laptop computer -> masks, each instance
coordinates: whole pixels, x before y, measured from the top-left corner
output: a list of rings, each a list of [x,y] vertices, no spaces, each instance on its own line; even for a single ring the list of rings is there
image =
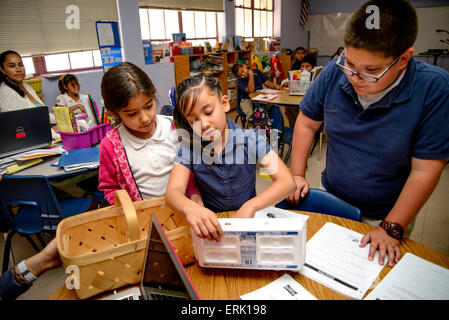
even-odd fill
[[[50,127],[48,107],[42,106],[4,112],[0,112],[0,135],[1,139],[0,146],[0,158],[31,150],[49,146],[52,141],[51,127]]]
[[[198,300],[199,297],[191,281],[178,257],[155,215],[153,214],[151,218],[147,244],[142,276],[139,284],[120,290],[101,298],[101,300],[175,300],[179,299],[188,300]]]

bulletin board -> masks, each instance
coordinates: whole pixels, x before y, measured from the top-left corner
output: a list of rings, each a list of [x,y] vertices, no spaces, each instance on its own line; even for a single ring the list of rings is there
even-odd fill
[[[344,45],[344,35],[346,26],[349,22],[352,12],[341,12],[343,13],[322,14],[310,15],[305,29],[310,31],[310,47],[317,48],[319,56],[330,56],[336,52],[337,48]],[[415,56],[430,49],[449,49],[449,45],[439,41],[444,40],[449,38],[449,34],[444,32],[437,33],[435,29],[443,29],[449,31],[449,6],[442,6],[440,7],[428,7],[416,8],[418,19],[418,34],[414,45],[415,51]]]
[[[118,27],[118,22],[112,21],[96,21],[96,29],[98,44],[102,60],[103,68],[104,73],[113,66],[121,64],[123,60],[122,55],[119,32]]]

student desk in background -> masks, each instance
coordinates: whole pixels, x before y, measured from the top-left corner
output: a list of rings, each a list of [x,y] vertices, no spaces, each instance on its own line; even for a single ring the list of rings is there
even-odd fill
[[[289,93],[285,91],[280,93],[279,93],[277,97],[269,102],[266,102],[272,104],[276,104],[288,107],[299,107],[299,104],[303,97],[304,96],[298,95],[289,95]]]
[[[349,299],[349,298],[298,273],[287,271],[253,270],[216,268],[202,268],[197,264],[191,264],[185,268],[201,299],[206,300],[239,300],[241,295],[254,291],[274,281],[286,273],[290,275],[319,300]],[[331,222],[363,234],[375,228],[367,224],[346,219],[322,214],[296,211],[299,213],[309,215],[307,226],[307,237],[308,241],[326,222]],[[401,250],[402,256],[407,252],[412,253],[422,258],[446,268],[449,268],[449,258],[428,247],[409,239],[403,239],[401,242]],[[77,300],[76,291],[67,289],[63,283],[62,286],[49,298],[52,300]],[[380,275],[380,281],[384,278],[392,268],[385,266]],[[218,213],[219,218],[232,217],[234,212]],[[371,292],[370,289],[365,296]]]
[[[59,161],[60,154],[56,156],[44,157],[42,162],[10,175],[13,176],[22,176],[39,175],[47,177],[48,181],[67,179],[79,175],[91,172],[98,171],[98,168],[94,169],[90,169],[84,168],[66,172],[63,167],[52,166],[52,163]]]
[[[275,104],[287,107],[299,107],[299,104],[303,97],[304,96],[298,95],[290,95],[288,91],[285,91],[278,93],[277,97],[270,101],[261,101],[262,103],[269,104]],[[256,92],[249,94],[250,98],[253,98],[259,95],[260,93],[256,91]]]

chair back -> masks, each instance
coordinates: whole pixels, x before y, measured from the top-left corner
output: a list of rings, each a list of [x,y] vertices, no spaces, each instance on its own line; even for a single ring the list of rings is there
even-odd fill
[[[361,217],[362,215],[360,210],[354,206],[340,199],[326,191],[318,189],[310,188],[306,197],[300,201],[299,205],[296,206],[284,200],[277,204],[276,207],[288,210],[295,210],[311,212],[321,213],[358,221],[361,221]]]
[[[284,120],[280,107],[277,105],[273,105],[269,108],[268,113],[272,121],[272,127],[273,129],[277,129],[279,133],[283,132],[284,128]]]
[[[63,217],[60,205],[46,177],[42,176],[4,176],[0,182],[0,206],[2,211],[8,215],[9,221],[18,232],[30,234],[44,230],[53,230]],[[13,205],[19,205],[19,210],[15,215],[11,210]]]

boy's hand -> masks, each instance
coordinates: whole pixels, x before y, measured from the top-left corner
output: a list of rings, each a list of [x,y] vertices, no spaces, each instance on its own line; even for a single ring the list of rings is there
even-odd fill
[[[194,202],[193,201],[191,206],[185,210],[187,220],[192,227],[194,231],[198,237],[203,238],[210,240],[214,240],[219,241],[220,237],[224,234],[215,213],[205,207],[201,206]]]
[[[385,256],[388,252],[388,266],[393,267],[399,260],[401,256],[400,245],[400,241],[389,236],[384,229],[378,227],[365,235],[362,239],[360,243],[360,247],[365,247],[367,243],[371,242],[370,247],[368,259],[373,261],[376,250],[379,249],[379,259],[378,263],[383,266],[385,260]]]
[[[307,194],[309,191],[309,185],[305,177],[299,176],[293,176],[297,187],[295,191],[288,196],[287,196],[286,200],[291,203],[298,206],[300,198],[304,198]]]

